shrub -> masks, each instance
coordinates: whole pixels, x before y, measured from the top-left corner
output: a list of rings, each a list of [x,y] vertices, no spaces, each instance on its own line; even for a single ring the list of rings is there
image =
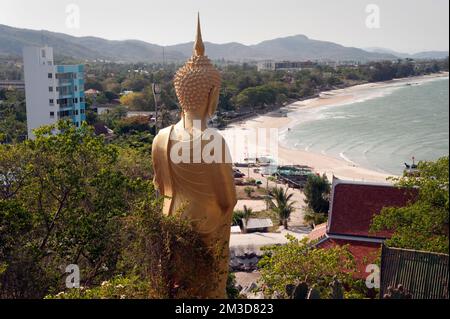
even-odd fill
[[[255,192],[255,189],[253,187],[247,186],[244,188],[244,192],[245,192],[247,196],[251,198],[253,193]]]
[[[304,282],[310,286],[315,285],[321,292],[322,297],[327,297],[330,283],[336,278],[344,284],[350,282],[352,273],[355,271],[355,264],[352,256],[346,246],[326,249],[315,248],[308,243],[308,239],[300,240],[296,239],[292,236],[287,236],[289,243],[281,246],[273,246],[265,248],[265,253],[259,264],[261,271],[262,281],[264,285],[264,291],[266,295],[271,295],[276,292],[287,298],[285,287],[289,284],[295,284],[300,282]]]

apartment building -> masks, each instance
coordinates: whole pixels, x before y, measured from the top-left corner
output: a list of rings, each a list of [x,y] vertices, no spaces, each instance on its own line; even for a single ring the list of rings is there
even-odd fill
[[[28,133],[28,138],[33,138],[33,130],[44,125],[52,124],[61,119],[69,119],[78,127],[86,118],[85,112],[84,79],[84,65],[54,65],[53,50],[51,47],[25,47],[23,50],[26,104]]]

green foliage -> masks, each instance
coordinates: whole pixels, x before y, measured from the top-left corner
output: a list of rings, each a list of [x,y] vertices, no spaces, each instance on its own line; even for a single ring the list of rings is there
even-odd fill
[[[311,174],[308,178],[304,188],[305,197],[305,202],[312,211],[316,213],[328,213],[329,205],[329,196],[331,189],[330,184],[325,174],[322,176]]]
[[[250,87],[245,89],[236,96],[236,103],[238,107],[252,106],[261,107],[265,105],[273,105],[277,100],[277,95],[286,91],[280,88],[277,88],[271,85],[260,85],[262,86]]]
[[[269,197],[268,202],[271,210],[277,214],[279,218],[280,224],[284,226],[286,230],[288,227],[288,223],[290,216],[295,209],[294,204],[296,203],[291,200],[293,193],[289,194],[287,189],[275,187],[270,190],[268,196]]]
[[[255,189],[254,188],[250,186],[246,186],[244,189],[245,192],[248,197],[252,197],[252,193],[256,192],[255,191]]]
[[[12,91],[0,90],[0,143],[9,143],[21,141],[25,139],[27,134],[26,119],[26,109],[24,92],[18,91]]]
[[[115,126],[115,132],[120,135],[124,134],[128,134],[134,132],[149,132],[150,130],[149,120],[148,117],[142,116],[138,116],[136,117],[124,118],[117,121],[117,123]]]
[[[238,210],[233,212],[232,221],[232,225],[234,226],[238,226],[242,227],[242,221],[244,218],[244,212],[242,210]]]
[[[350,282],[352,272],[355,271],[355,265],[353,259],[346,246],[327,249],[316,248],[309,244],[307,239],[300,241],[291,236],[287,236],[289,240],[288,244],[280,246],[274,246],[265,248],[265,254],[259,263],[259,265],[266,295],[271,295],[275,292],[281,293],[286,299],[288,296],[284,287],[290,284],[294,284],[304,282],[309,286],[316,285],[319,290],[322,297],[324,298],[328,297],[330,292],[329,285],[335,278],[344,283]]]
[[[214,273],[218,253],[214,247],[205,247],[199,235],[188,221],[180,216],[164,216],[161,212],[161,199],[156,199],[152,181],[150,154],[138,147],[134,148],[127,145],[108,144],[102,137],[97,137],[87,125],[77,128],[66,122],[60,122],[56,125],[36,129],[36,139],[13,145],[0,145],[0,253],[1,267],[0,280],[0,298],[41,298],[47,295],[52,298],[151,298],[200,297],[205,288],[216,284]],[[76,263],[80,269],[82,290],[65,290],[65,266]],[[103,280],[112,282],[102,286]]]
[[[127,216],[123,223],[122,232],[122,245],[123,249],[119,261],[118,269],[124,272],[140,275],[141,280],[149,281],[149,298],[201,298],[203,292],[216,284],[217,280],[214,273],[217,268],[217,254],[213,247],[206,247],[200,236],[193,228],[192,224],[180,215],[166,216],[160,213],[161,202],[153,200],[152,190],[146,198],[142,199],[132,215]]]
[[[406,189],[419,188],[419,194],[417,200],[404,207],[399,208],[395,207],[387,207],[383,209],[380,215],[374,216],[372,228],[373,231],[388,230],[394,231],[393,236],[386,242],[388,246],[449,254],[449,166],[449,156],[441,158],[434,162],[419,162],[418,167],[419,173],[415,175],[404,175],[403,177],[394,179],[397,185]]]
[[[61,122],[54,126],[44,127],[35,131],[36,139],[27,141],[23,144],[0,147],[0,164],[1,180],[5,181],[1,186],[2,212],[1,229],[20,231],[17,237],[17,246],[12,247],[5,257],[8,267],[2,276],[2,295],[18,297],[37,297],[58,284],[56,280],[61,276],[60,272],[67,264],[78,263],[82,271],[82,275],[86,282],[93,282],[101,279],[104,269],[112,269],[117,258],[119,246],[117,242],[118,220],[129,211],[132,203],[125,201],[139,193],[138,189],[139,185],[126,178],[116,167],[118,156],[116,148],[107,145],[84,124],[79,130],[65,122]],[[20,216],[27,221],[28,229],[12,227]],[[17,206],[19,214],[8,214],[9,208]],[[26,286],[40,282],[47,283],[38,287]],[[60,134],[52,133],[56,128]],[[13,159],[9,153],[15,154]]]
[[[227,279],[227,285],[226,287],[227,291],[227,295],[228,299],[238,299],[240,295],[239,291],[236,287],[236,279],[234,273],[229,272]]]
[[[322,213],[318,213],[314,212],[311,208],[307,207],[304,211],[304,213],[303,220],[308,224],[311,226],[319,225],[322,224],[326,222],[328,218],[328,214]]]
[[[121,105],[125,106],[131,110],[142,111],[147,111],[154,110],[154,100],[152,91],[148,87],[145,92],[130,93],[123,95],[120,99]]]
[[[124,119],[125,118],[127,114],[127,109],[122,106],[118,106],[106,113],[104,113],[99,116],[100,121],[104,123],[108,127],[112,129],[114,129],[120,120]]]
[[[232,223],[232,225],[237,226],[243,227],[243,221],[246,220],[247,220],[254,215],[253,209],[248,207],[245,204],[243,210],[238,210],[233,212]]]
[[[79,289],[75,288],[71,289],[55,294],[46,296],[45,299],[144,299],[149,297],[149,290],[150,292],[149,282],[142,280],[137,276],[123,277],[119,275],[107,281],[102,282],[101,285],[90,288],[80,287]]]

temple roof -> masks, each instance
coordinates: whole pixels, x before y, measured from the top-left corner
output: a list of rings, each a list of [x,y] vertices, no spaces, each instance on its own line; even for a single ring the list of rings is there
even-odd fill
[[[337,179],[333,181],[332,196],[330,206],[329,219],[327,231],[328,234],[382,238],[386,238],[390,236],[390,232],[381,232],[373,233],[369,232],[373,217],[381,212],[382,208],[391,206],[400,207],[407,205],[412,200],[416,198],[418,193],[417,189],[408,189],[400,188],[390,184],[380,184],[360,182],[355,182],[343,181]]]
[[[309,240],[316,241],[316,247],[325,249],[340,246],[348,245],[349,252],[353,255],[357,269],[356,278],[364,278],[369,274],[365,272],[367,265],[375,262],[378,257],[383,240],[390,237],[391,232],[383,232],[371,233],[369,230],[374,216],[380,213],[383,207],[391,206],[400,207],[404,206],[417,197],[418,193],[418,189],[402,189],[389,184],[346,181],[335,179],[333,181],[332,193],[329,216],[327,226],[323,224],[317,226],[308,236]]]

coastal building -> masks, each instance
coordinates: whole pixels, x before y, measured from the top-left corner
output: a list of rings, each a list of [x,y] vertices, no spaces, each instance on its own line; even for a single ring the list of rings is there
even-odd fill
[[[78,127],[86,119],[85,110],[84,79],[84,65],[54,65],[53,54],[53,49],[50,47],[25,47],[23,50],[26,104],[28,133],[28,138],[33,138],[32,130],[44,125],[49,125],[54,123],[61,119],[69,119]]]
[[[415,199],[418,193],[416,189],[405,189],[397,187],[391,184],[346,181],[335,178],[333,178],[329,216],[327,224],[318,225],[308,236],[309,240],[315,241],[316,247],[325,249],[340,246],[348,245],[350,253],[353,255],[356,263],[357,271],[356,277],[361,278],[367,278],[366,267],[374,262],[379,257],[381,246],[385,240],[392,235],[390,232],[371,232],[370,228],[374,216],[380,213],[383,207],[401,207],[407,205],[408,202]]]
[[[264,60],[266,61],[261,61],[257,63],[257,70],[260,71],[275,71],[279,70],[288,71],[299,71],[305,69],[309,69],[314,68],[317,64],[311,61],[296,62],[288,61],[282,61]]]

